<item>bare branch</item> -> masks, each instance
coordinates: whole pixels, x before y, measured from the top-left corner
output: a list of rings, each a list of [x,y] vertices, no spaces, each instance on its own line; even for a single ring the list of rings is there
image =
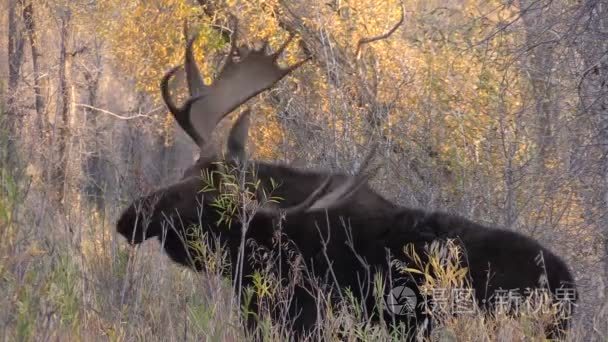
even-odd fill
[[[86,104],[79,103],[74,105],[77,107],[85,108],[89,109],[105,114],[109,115],[117,119],[124,120],[130,120],[139,118],[143,118],[152,119],[151,114],[155,112],[160,111],[163,107],[159,107],[155,108],[148,112],[144,114],[138,114],[131,116],[125,116],[100,108],[96,107]]]
[[[383,34],[377,36],[361,38],[357,44],[357,48],[355,54],[359,59],[361,47],[366,44],[385,39],[389,38],[396,30],[400,27],[404,20],[404,7],[402,3],[400,4],[401,12],[400,20],[389,30]]]

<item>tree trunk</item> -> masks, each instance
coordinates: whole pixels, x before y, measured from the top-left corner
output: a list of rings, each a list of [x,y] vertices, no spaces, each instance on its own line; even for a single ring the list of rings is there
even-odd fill
[[[554,133],[552,127],[554,123],[557,110],[557,101],[554,87],[551,82],[555,62],[553,52],[555,44],[554,39],[548,32],[551,27],[553,17],[549,2],[533,0],[521,0],[520,5],[523,12],[522,19],[525,27],[526,39],[527,59],[525,63],[531,84],[535,106],[538,152],[536,173],[543,174],[545,169],[545,164],[555,146],[553,137]]]
[[[601,213],[598,224],[604,236],[604,269],[605,279],[608,279],[608,216],[606,213],[608,206],[608,56],[605,55],[608,50],[608,43],[605,39],[596,39],[604,36],[608,29],[608,3],[597,3],[595,28],[594,32],[596,33],[590,43],[594,40],[595,50],[595,55],[597,59],[597,80],[594,84],[592,91],[595,95],[596,110],[591,112],[592,115],[597,115],[598,141],[600,160],[599,170],[601,200],[599,202],[600,213]]]
[[[85,145],[87,149],[83,167],[85,172],[85,178],[84,191],[86,195],[99,211],[103,213],[104,207],[104,195],[106,187],[106,181],[103,172],[103,159],[101,158],[99,142],[103,140],[99,133],[98,120],[98,113],[86,107],[85,112],[85,136],[87,141]],[[84,73],[85,83],[88,95],[88,104],[93,107],[97,106],[99,83],[102,67],[102,61],[99,42],[95,42],[94,52],[95,56],[95,64],[91,69],[93,71],[85,70]]]
[[[70,31],[70,14],[69,10],[65,10],[61,16],[60,21],[60,48],[59,61],[58,84],[58,93],[59,97],[55,122],[55,140],[57,148],[57,155],[54,166],[55,171],[52,180],[53,184],[56,188],[59,201],[63,201],[64,195],[64,189],[69,159],[67,154],[68,150],[67,147],[70,133],[69,124],[69,120],[71,109],[71,90],[70,71],[71,57],[68,52],[69,37]]]
[[[580,102],[585,120],[590,123],[591,129],[597,129],[592,134],[594,142],[585,149],[590,150],[584,163],[589,169],[589,177],[586,182],[593,185],[586,190],[585,195],[587,206],[591,207],[591,212],[595,212],[594,218],[587,218],[595,223],[600,233],[604,235],[604,279],[608,279],[608,216],[606,212],[608,205],[608,57],[606,53],[608,49],[608,43],[604,37],[608,29],[608,6],[604,3],[592,1],[585,1],[580,7],[587,12],[582,15],[583,21],[580,25],[586,28],[581,35],[582,44],[578,46],[579,52],[584,62],[584,73],[581,79],[579,93],[581,97]]]
[[[34,82],[35,106],[37,116],[36,121],[37,133],[41,135],[45,132],[47,126],[46,123],[46,117],[44,109],[45,106],[44,101],[40,79],[41,74],[40,69],[38,45],[37,37],[36,24],[34,16],[34,8],[31,2],[24,7],[23,14],[23,19],[26,31],[29,39],[31,51],[33,68]]]
[[[19,22],[18,10],[22,5],[22,0],[9,0],[8,27],[8,62],[9,76],[6,100],[6,113],[5,123],[8,136],[7,145],[7,162],[11,165],[17,161],[16,137],[18,136],[18,131],[21,121],[20,114],[15,107],[14,101],[20,77],[20,71],[23,60],[23,50],[24,42],[22,28]]]

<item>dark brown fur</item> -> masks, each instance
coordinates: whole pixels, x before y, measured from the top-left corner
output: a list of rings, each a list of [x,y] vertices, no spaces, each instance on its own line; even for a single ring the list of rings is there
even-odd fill
[[[441,213],[432,213],[395,206],[365,185],[356,193],[348,204],[326,212],[320,211],[289,216],[279,225],[275,216],[257,213],[251,221],[246,238],[256,244],[246,244],[245,255],[252,255],[254,247],[276,252],[275,270],[284,270],[279,276],[287,283],[293,278],[292,259],[276,242],[279,226],[281,235],[301,257],[313,277],[335,293],[348,288],[365,304],[369,316],[378,319],[376,302],[371,292],[374,272],[379,272],[387,279],[398,276],[388,263],[389,256],[405,262],[409,261],[402,248],[407,244],[414,244],[420,252],[424,245],[435,240],[457,239],[466,251],[465,261],[478,303],[482,303],[497,289],[521,289],[539,287],[539,278],[546,272],[549,288],[554,294],[559,287],[574,287],[574,279],[561,259],[532,239],[516,232],[482,226],[460,217]],[[197,176],[203,169],[216,170],[216,164],[200,161],[185,174],[186,178],[179,183],[160,190],[137,201],[127,209],[118,222],[118,232],[136,244],[154,236],[163,239],[164,248],[171,259],[180,264],[202,270],[204,261],[197,257],[197,250],[184,248],[185,228],[200,224],[205,232],[215,237],[229,252],[233,278],[241,240],[241,227],[238,219],[234,219],[231,225],[217,226],[218,213],[208,202],[217,194],[200,191],[204,181]],[[273,194],[285,200],[280,202],[280,207],[290,207],[303,201],[325,178],[327,174],[300,170],[281,165],[256,163],[257,176],[266,189],[270,189],[271,178],[279,185]],[[316,301],[304,289],[308,286],[303,283],[296,286],[292,305],[287,310],[297,333],[311,331],[317,319]],[[250,275],[265,267],[246,257],[243,272],[243,286],[249,285]],[[416,317],[395,317],[408,324],[413,324],[414,319],[421,321],[425,317],[419,310]],[[332,182],[339,185],[348,175],[332,175]],[[169,227],[163,235],[163,222],[172,221],[175,229]],[[142,204],[147,208],[148,216],[136,213]],[[535,260],[542,253],[545,265],[539,265]],[[568,320],[561,320],[559,328],[565,330]],[[394,317],[384,312],[388,322]],[[390,283],[384,291],[390,291]]]

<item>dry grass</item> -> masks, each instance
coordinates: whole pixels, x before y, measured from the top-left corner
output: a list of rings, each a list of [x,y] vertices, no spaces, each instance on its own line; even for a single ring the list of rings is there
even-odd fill
[[[171,264],[161,252],[158,244],[149,243],[138,249],[130,249],[113,232],[113,225],[84,208],[73,209],[69,213],[44,203],[45,193],[29,192],[26,199],[22,194],[23,190],[7,173],[3,173],[0,201],[0,215],[3,225],[0,247],[0,302],[5,309],[0,313],[3,339],[8,341],[47,340],[189,340],[234,341],[246,339],[238,310],[231,295],[229,280],[219,275],[220,271],[198,274]],[[543,340],[542,327],[548,316],[543,314],[512,316],[498,314],[491,318],[478,312],[455,316],[439,311],[435,314],[436,326],[432,334],[421,338],[445,341],[484,341]],[[388,340],[403,337],[379,324],[366,324],[357,305],[350,303],[333,308],[326,304],[322,332],[310,337],[314,340],[321,336],[329,340]],[[433,275],[427,274],[425,288],[430,291],[432,287],[459,287],[465,284],[461,272],[455,268],[458,252],[450,247],[442,249],[434,246],[429,250],[433,267]],[[595,324],[587,322],[591,329],[583,333],[579,327],[574,327],[570,340],[606,340],[607,305],[597,315]],[[283,340],[287,332],[280,324],[271,322],[267,312],[261,312],[260,334],[267,340]],[[262,279],[255,290],[260,293],[269,289],[273,281]]]
[[[148,242],[140,248],[131,249],[114,232],[114,223],[74,199],[69,206],[58,205],[43,184],[30,188],[25,177],[0,167],[0,307],[1,335],[5,341],[111,340],[184,341],[237,341],[249,339],[244,330],[240,310],[232,293],[230,280],[221,276],[224,260],[219,253],[208,253],[208,273],[195,273],[171,263],[155,242]],[[429,335],[420,334],[419,339],[439,341],[540,341],[544,339],[543,326],[552,319],[554,308],[537,298],[528,303],[539,310],[515,316],[499,313],[489,316],[476,311],[455,316],[446,311],[433,310],[433,332]],[[357,303],[346,293],[347,301],[337,306],[328,305],[330,294],[319,291],[318,296],[324,319],[319,330],[308,339],[359,341],[403,340],[404,328],[389,330],[386,324],[370,324]],[[435,288],[451,289],[467,287],[465,273],[458,266],[459,250],[452,245],[444,246],[432,245],[427,252],[430,260],[406,271],[424,274],[425,283],[422,289],[431,294]],[[265,340],[286,340],[289,333],[285,323],[270,320],[270,308],[288,299],[290,292],[279,287],[270,274],[258,274],[253,290],[261,297],[258,334]],[[594,317],[591,321],[577,321],[567,339],[574,341],[608,340],[608,303],[593,308],[579,307],[577,312],[587,312],[586,317]],[[119,212],[119,204],[114,208],[108,208],[108,212]]]

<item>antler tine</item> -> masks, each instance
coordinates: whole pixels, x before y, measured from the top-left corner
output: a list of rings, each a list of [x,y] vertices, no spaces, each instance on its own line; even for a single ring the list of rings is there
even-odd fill
[[[315,201],[306,211],[311,212],[319,210],[327,210],[339,207],[343,205],[365,184],[366,184],[370,177],[374,175],[378,168],[374,168],[374,169],[355,176],[349,179],[338,188]]]
[[[246,108],[243,112],[240,113],[237,119],[231,128],[227,142],[227,157],[242,164],[246,159],[246,144],[250,122],[250,108]]]
[[[204,93],[208,87],[204,83],[203,78],[198,67],[194,58],[193,49],[193,45],[198,37],[198,33],[195,33],[194,35],[186,40],[185,59],[185,68],[188,87],[189,92],[190,96],[196,96]]]
[[[289,208],[262,208],[258,210],[261,213],[272,216],[279,216],[282,214],[286,216],[321,210],[327,210],[341,206],[353,196],[369,179],[377,170],[377,168],[366,173],[365,169],[369,166],[379,143],[375,142],[368,152],[355,176],[350,178],[344,183],[331,192],[327,193],[332,177],[328,176],[322,184],[302,202]]]
[[[233,59],[236,52],[238,52],[238,48],[237,44],[238,38],[238,18],[231,13],[229,15],[232,22],[232,32],[230,36],[230,49],[228,54],[225,58],[221,69],[219,74],[221,75],[227,67],[233,64]]]
[[[363,160],[357,173],[340,186],[333,191],[320,198],[311,205],[306,211],[326,210],[341,206],[352,197],[353,194],[357,192],[369,179],[377,170],[377,168],[369,171],[366,171],[374,156],[378,146],[378,142],[376,140],[372,145]]]
[[[318,200],[325,194],[331,184],[332,176],[328,175],[320,186],[315,189],[305,200],[298,204],[287,208],[258,208],[257,212],[264,215],[273,216],[279,216],[283,215],[287,216],[305,212]]]
[[[169,81],[182,66],[176,66],[167,71],[161,80],[160,88],[162,97],[166,105],[178,123],[184,130],[195,142],[199,146],[203,146],[205,141],[193,127],[190,121],[190,107],[204,96],[202,95],[190,97],[181,108],[176,105],[171,97],[169,89]]]
[[[170,111],[174,116],[179,123],[179,118],[184,114],[180,112],[180,108],[177,107],[173,101],[170,95],[168,84],[170,80],[174,75],[182,66],[175,66],[169,70],[165,73],[161,80],[160,86],[161,90],[161,94],[166,105]]]
[[[295,35],[294,34],[290,32],[288,38],[279,48],[273,55],[274,60],[277,60],[286,48],[291,42],[293,39]]]
[[[323,196],[328,189],[331,182],[331,175],[328,175],[325,179],[323,183],[310,195],[302,202],[300,204],[281,210],[285,215],[292,215],[303,212],[307,211],[311,206]]]
[[[291,66],[286,69],[285,68],[285,73],[287,74],[298,68],[303,64],[307,62],[312,59],[312,56],[309,56],[304,59]]]

